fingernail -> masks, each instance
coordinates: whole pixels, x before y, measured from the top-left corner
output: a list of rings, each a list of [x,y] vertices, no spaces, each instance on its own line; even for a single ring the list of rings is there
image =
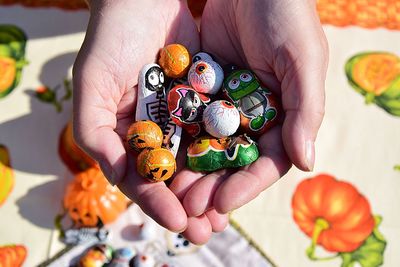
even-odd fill
[[[111,185],[115,186],[116,182],[116,174],[113,170],[110,164],[106,161],[103,161],[99,162],[100,169],[101,169],[103,173],[106,177],[110,183]]]
[[[315,153],[314,142],[310,140],[307,140],[305,144],[305,154],[306,162],[308,170],[309,171],[313,171],[314,167],[315,157]]]

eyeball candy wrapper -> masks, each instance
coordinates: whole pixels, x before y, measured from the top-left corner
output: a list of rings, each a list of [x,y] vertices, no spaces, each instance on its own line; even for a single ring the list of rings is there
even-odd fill
[[[171,118],[175,124],[181,127],[185,130],[192,136],[197,136],[201,133],[202,129],[203,112],[206,108],[208,103],[210,102],[210,98],[202,94],[197,92],[193,89],[188,86],[182,85],[178,85],[171,89],[168,94],[168,108]]]
[[[221,67],[217,62],[210,60],[209,61],[203,60],[198,60],[190,67],[188,75],[188,79],[191,86],[197,91],[201,93],[208,94],[216,94],[220,89],[222,85],[224,79],[224,75],[223,71]]]
[[[187,165],[191,170],[198,171],[214,171],[227,168],[235,168],[251,164],[253,162],[259,158],[259,152],[256,143],[245,135],[240,135],[242,136],[221,138],[209,137],[203,137],[199,138],[188,147],[187,154]]]
[[[227,137],[235,134],[240,124],[240,116],[239,112],[235,106],[229,102],[224,100],[220,100],[210,103],[212,104],[208,105],[203,114],[203,121],[205,129],[209,134],[215,137],[220,138]]]
[[[235,70],[224,80],[223,92],[227,97],[239,110],[241,117],[241,129],[250,136],[255,135],[260,135],[276,124],[277,120],[278,103],[277,102],[271,91],[261,86],[255,75],[250,70]]]
[[[149,120],[154,122],[159,125],[163,133],[163,145],[169,149],[170,149],[175,157],[178,151],[180,142],[182,129],[171,120],[168,111],[167,98],[164,85],[164,73],[158,64],[148,64],[144,66],[139,74],[138,85],[138,95],[135,121],[145,120]]]

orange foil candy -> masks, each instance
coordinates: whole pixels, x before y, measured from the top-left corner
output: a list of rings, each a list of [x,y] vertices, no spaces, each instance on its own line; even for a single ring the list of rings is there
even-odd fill
[[[100,220],[105,224],[113,222],[122,212],[126,210],[128,201],[126,197],[115,187],[110,184],[99,169],[95,168],[91,168],[76,175],[73,181],[68,186],[64,198],[64,206],[71,218],[77,223],[84,226],[96,226]]]
[[[180,78],[186,75],[190,67],[191,61],[191,56],[187,49],[183,45],[177,44],[171,44],[161,49],[158,63],[166,75],[172,78]]]
[[[169,150],[162,148],[157,148],[155,149],[146,149],[142,151],[139,155],[137,159],[137,170],[140,175],[148,179],[153,182],[158,182],[166,180],[172,177],[176,169],[176,164],[174,156]]]
[[[130,147],[131,148],[136,151],[139,152],[145,148],[157,148],[161,147],[163,140],[163,134],[161,128],[155,123],[151,121],[148,120],[144,121],[139,121],[135,122],[129,127],[127,136],[127,140]]]

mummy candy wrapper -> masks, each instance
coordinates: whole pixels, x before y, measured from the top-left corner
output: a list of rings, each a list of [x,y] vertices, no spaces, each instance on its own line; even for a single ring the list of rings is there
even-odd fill
[[[193,89],[187,86],[183,85],[178,85],[169,91],[168,96],[168,109],[170,113],[171,118],[175,124],[181,127],[187,131],[190,135],[195,136],[199,135],[202,129],[201,125],[203,117],[203,112],[207,106],[210,101],[210,99],[206,96],[197,92]]]
[[[180,142],[182,129],[171,120],[169,116],[167,102],[166,98],[167,98],[164,85],[164,73],[158,64],[148,64],[144,66],[139,74],[138,96],[135,121],[146,120],[150,120],[159,125],[163,132],[163,146],[171,150],[176,157]]]
[[[258,135],[264,132],[276,124],[278,105],[276,99],[269,90],[261,86],[255,75],[250,70],[235,70],[224,80],[223,92],[227,97],[239,110],[241,117],[241,127],[243,131],[250,135]]]
[[[147,148],[140,153],[137,158],[137,171],[141,176],[146,178],[152,182],[157,182],[164,181],[172,177],[176,169],[176,164],[174,156],[171,151],[163,148],[157,148],[153,149]]]
[[[256,143],[244,134],[236,137],[216,138],[207,136],[199,138],[188,147],[187,154],[187,167],[194,171],[214,171],[227,168],[235,168],[248,165],[258,159],[259,153]]]
[[[191,86],[197,91],[201,93],[208,94],[216,94],[220,89],[223,83],[224,78],[224,74],[222,69],[220,65],[216,62],[212,60],[205,60],[201,59],[193,63],[189,70],[188,75],[188,79]]]
[[[189,69],[191,62],[191,56],[187,49],[183,45],[177,44],[170,44],[161,49],[159,58],[158,63],[162,68],[166,75],[172,78],[180,78],[186,75]]]
[[[233,135],[239,127],[240,123],[240,116],[239,112],[235,106],[231,103],[227,101],[223,100],[212,102],[212,103],[208,105],[203,114],[203,124],[206,131],[211,135],[218,138],[221,138]]]

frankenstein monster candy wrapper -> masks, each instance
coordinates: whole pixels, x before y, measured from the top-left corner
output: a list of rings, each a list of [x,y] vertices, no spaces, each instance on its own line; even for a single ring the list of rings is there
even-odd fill
[[[253,162],[259,158],[259,152],[256,143],[245,135],[234,137],[221,138],[207,137],[203,137],[199,138],[189,146],[187,154],[187,165],[191,170],[198,171],[214,171],[226,168],[235,168],[251,164]]]
[[[158,64],[147,64],[142,69],[139,75],[138,94],[138,98],[136,112],[136,121],[143,120],[150,120],[159,125],[163,133],[163,146],[171,151],[176,157],[180,142],[182,129],[171,120],[169,116],[167,104],[167,98],[164,85],[164,73]]]
[[[241,117],[241,128],[245,133],[251,135],[249,136],[260,135],[275,125],[277,121],[279,106],[271,91],[261,86],[256,76],[250,70],[234,70],[224,81],[223,91],[225,95],[239,110]]]

